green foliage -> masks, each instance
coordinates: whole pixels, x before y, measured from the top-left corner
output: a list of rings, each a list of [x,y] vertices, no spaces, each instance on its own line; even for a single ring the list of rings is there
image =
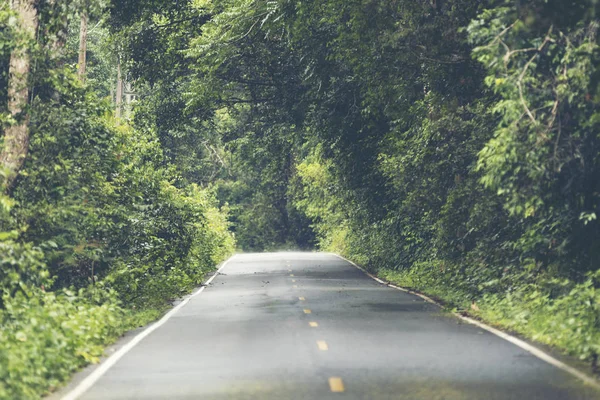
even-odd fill
[[[337,251],[403,285],[434,294],[462,311],[477,303],[480,316],[594,362],[598,355],[598,262],[600,258],[599,192],[599,77],[598,20],[595,1],[536,0],[528,2],[469,0],[422,1],[351,0],[307,1],[193,0],[180,2],[117,0],[92,2],[91,16],[100,22],[91,32],[88,84],[81,84],[74,75],[77,35],[74,27],[63,58],[51,55],[62,28],[78,20],[80,2],[40,2],[41,27],[34,62],[30,153],[11,197],[0,196],[0,232],[3,335],[11,345],[0,349],[1,360],[15,359],[10,368],[35,380],[8,381],[4,395],[40,393],[98,354],[100,347],[131,325],[110,322],[132,309],[148,308],[130,318],[144,318],[201,282],[203,275],[233,250],[235,236],[241,248],[257,250],[312,246]],[[118,61],[137,95],[130,124],[114,120],[108,100]],[[14,47],[31,45],[21,37],[4,2],[0,15],[0,83],[6,82],[9,55]],[[83,334],[54,324],[46,310],[76,305]],[[57,365],[54,376],[14,346],[25,334],[33,352]],[[69,350],[56,359],[37,325],[42,324],[62,338]],[[0,124],[12,122],[0,105]],[[95,320],[93,309],[107,321]]]
[[[3,128],[14,120],[8,112],[8,92],[7,94],[8,84],[10,54],[14,49],[23,47],[29,45],[18,28],[18,20],[12,11],[9,6],[9,2],[3,1],[0,5],[0,127]]]
[[[45,267],[43,260],[44,255],[40,249],[34,247],[29,243],[22,244],[9,240],[0,240],[0,247],[2,256],[0,260],[0,287],[2,288],[3,296],[13,297],[20,292],[25,295],[28,295],[32,287],[40,287],[49,283],[49,275]],[[3,304],[3,300],[0,300],[0,304]]]
[[[215,199],[208,193],[192,185],[185,194],[173,186],[163,182],[157,203],[168,209],[161,212],[161,218],[154,222],[148,219],[144,224],[146,239],[144,252],[135,251],[135,257],[116,261],[108,276],[101,284],[116,291],[125,303],[139,307],[160,307],[166,299],[174,299],[184,294],[200,284],[205,274],[210,271],[232,251],[234,243],[227,229],[228,225],[224,215],[214,206]]]
[[[596,218],[598,207],[598,76],[597,20],[595,2],[535,1],[531,2],[454,0],[441,2],[403,1],[270,1],[218,0],[190,2],[176,10],[147,2],[139,9],[124,8],[113,15],[113,23],[142,33],[128,43],[136,76],[157,88],[137,122],[154,118],[162,145],[175,155],[189,182],[213,181],[221,204],[230,206],[232,227],[242,248],[267,249],[290,242],[343,252],[373,270],[392,270],[424,289],[449,297],[444,285],[452,285],[452,303],[463,305],[495,295],[499,300],[529,285],[539,285],[540,276],[570,280],[575,285],[584,284],[587,272],[597,270],[599,230]],[[201,171],[193,159],[209,160],[212,152],[222,169]],[[154,65],[142,51],[149,37],[157,39],[151,48],[159,62]],[[188,132],[200,132],[207,153],[189,152],[199,147]],[[178,27],[170,24],[183,15],[188,17]],[[167,119],[154,111],[169,110]],[[178,67],[176,71],[168,68],[167,60]],[[186,26],[195,17],[196,27]]]
[[[97,362],[103,353],[104,346],[114,340],[128,328],[124,312],[112,301],[104,300],[101,305],[90,302],[83,293],[64,292],[55,294],[45,293],[37,289],[27,296],[20,294],[6,300],[5,307],[0,313],[0,337],[2,344],[0,348],[0,398],[13,399],[36,399],[49,389],[57,387],[75,371],[82,366],[92,362]]]
[[[504,296],[492,294],[484,296],[481,300],[477,314],[489,321],[511,330],[521,333],[539,342],[558,347],[583,360],[593,360],[600,351],[600,295],[598,291],[598,283],[599,271],[588,274],[585,280],[578,284],[569,280],[546,277],[540,277],[536,283],[522,286]]]
[[[313,221],[312,227],[319,240],[319,247],[344,254],[348,251],[346,247],[348,232],[348,224],[349,216],[344,215],[340,208],[343,204],[336,195],[336,191],[331,173],[333,166],[331,162],[323,159],[321,146],[317,146],[310,155],[305,158],[297,167],[299,181],[296,185],[299,187],[293,197],[295,206],[309,218]]]
[[[492,294],[501,298],[526,284],[536,285],[541,275],[571,279],[576,285],[584,281],[586,272],[595,270],[598,259],[597,189],[598,163],[597,131],[597,17],[593,0],[568,6],[559,1],[536,1],[527,3],[471,1],[420,2],[414,1],[387,2],[383,1],[274,2],[229,0],[202,4],[211,17],[202,33],[189,41],[188,57],[196,62],[188,109],[228,107],[230,121],[221,136],[233,139],[232,158],[242,157],[239,179],[252,185],[231,184],[226,192],[233,207],[252,197],[253,213],[241,212],[239,226],[257,226],[262,234],[247,241],[250,247],[285,231],[273,210],[286,192],[294,209],[309,218],[321,248],[340,251],[373,269],[385,268],[423,277],[432,291],[438,282],[450,282],[465,304]],[[273,165],[277,171],[293,171],[290,178],[273,173]]]
[[[501,117],[494,136],[480,151],[478,169],[482,171],[481,183],[498,193],[509,213],[526,219],[528,227],[517,245],[537,259],[555,259],[564,274],[597,268],[598,225],[593,219],[600,204],[596,181],[600,171],[598,154],[598,58],[600,53],[596,39],[598,24],[593,11],[594,5],[568,11],[573,20],[568,22],[557,11],[562,8],[555,4],[556,9],[543,5],[545,13],[520,19],[513,7],[503,7],[487,10],[468,27],[471,41],[479,46],[474,49],[474,56],[486,66],[488,75],[484,80],[500,97],[492,109]],[[520,12],[531,12],[542,5],[534,1]]]
[[[402,284],[436,295],[461,309],[495,299],[496,309],[505,308],[507,315],[503,325],[525,309],[533,313],[536,305],[526,300],[514,303],[514,294],[534,292],[549,298],[553,308],[540,305],[537,320],[521,331],[534,338],[543,332],[548,342],[594,363],[598,350],[590,344],[597,339],[597,316],[594,306],[579,297],[579,289],[599,287],[586,274],[597,269],[600,234],[596,218],[598,207],[598,129],[596,125],[598,80],[597,18],[593,2],[581,2],[571,8],[558,1],[538,1],[525,4],[450,1],[436,4],[419,2],[329,2],[314,6],[302,3],[281,17],[290,41],[308,71],[302,83],[310,88],[300,100],[310,104],[303,123],[311,139],[303,150],[293,204],[311,219],[321,247],[340,252]],[[568,279],[573,291],[552,292],[544,279]],[[561,319],[574,322],[566,328],[559,327]],[[541,318],[552,309],[556,318]],[[561,338],[574,336],[573,344]],[[494,320],[492,312],[484,317]]]
[[[382,269],[378,270],[378,276],[387,281],[408,289],[420,292],[424,292],[435,299],[443,301],[446,307],[452,309],[463,312],[470,310],[469,291],[463,286],[464,276],[457,276],[452,269],[447,268],[441,263],[421,263],[415,264],[412,268],[402,270]]]
[[[109,35],[99,24],[91,28],[90,63],[86,84],[81,83],[74,71],[77,30],[71,29],[71,40],[57,41],[66,22],[78,20],[79,4],[71,2],[40,3],[40,34],[34,60],[32,101],[28,109],[30,134],[29,152],[14,189],[0,196],[0,398],[21,399],[37,398],[58,387],[76,370],[89,363],[98,362],[104,348],[129,329],[145,324],[159,316],[172,301],[200,284],[207,273],[232,252],[235,244],[230,233],[226,207],[220,207],[213,191],[182,177],[183,166],[166,156],[159,123],[153,119],[142,119],[136,127],[115,119],[108,99],[117,57],[110,39],[103,43],[93,34]],[[3,25],[1,36],[0,62],[7,60],[12,48],[24,44]],[[93,1],[90,16],[96,19],[104,4]],[[0,19],[10,19],[10,13],[2,5]],[[57,45],[63,56],[47,51]]]
[[[424,263],[415,265],[409,270],[380,270],[378,275],[387,281],[418,291],[423,291],[443,301],[448,308],[470,313],[492,324],[510,331],[517,332],[538,342],[557,347],[583,360],[593,360],[600,350],[600,296],[597,289],[599,272],[589,273],[583,283],[576,283],[567,279],[559,279],[541,275],[534,283],[516,286],[511,292],[488,293],[477,299],[476,303],[469,301],[470,290],[464,286],[465,276],[456,277],[452,270],[445,269],[439,264]]]
[[[43,259],[44,255],[41,249],[32,245],[31,243],[20,243],[16,241],[19,236],[19,232],[15,230],[5,231],[6,222],[10,220],[9,212],[14,205],[14,202],[4,194],[0,194],[0,223],[1,221],[0,230],[0,254],[2,254],[2,258],[0,258],[0,289],[2,290],[0,298],[0,309],[4,309],[4,302],[5,298],[11,298],[19,294],[27,296],[31,296],[31,290],[47,285],[51,282]]]

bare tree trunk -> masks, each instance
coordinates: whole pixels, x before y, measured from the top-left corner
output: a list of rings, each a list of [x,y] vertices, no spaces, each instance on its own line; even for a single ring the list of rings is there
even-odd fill
[[[29,92],[28,81],[30,72],[31,56],[28,48],[20,47],[13,51],[10,59],[8,89],[8,110],[18,123],[6,128],[4,138],[4,146],[0,155],[0,164],[7,175],[3,180],[4,186],[3,190],[7,192],[11,189],[18,174],[23,165],[28,152],[29,142],[29,114],[24,112],[28,102]],[[38,25],[37,11],[34,4],[36,0],[11,0],[11,8],[18,14],[21,26],[29,38],[35,38]]]
[[[120,59],[119,57],[117,68],[117,77],[116,100],[116,116],[119,120],[121,117],[122,107],[123,87],[123,83],[121,73],[121,64]]]
[[[81,81],[85,81],[86,65],[87,40],[88,24],[88,16],[87,5],[84,5],[83,9],[81,13],[80,35],[79,56],[78,67],[79,65],[78,74]]]

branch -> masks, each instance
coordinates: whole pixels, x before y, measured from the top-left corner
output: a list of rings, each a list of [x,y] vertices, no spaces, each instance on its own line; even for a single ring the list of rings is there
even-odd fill
[[[232,39],[227,42],[229,43],[233,43],[237,41],[239,41],[245,38],[251,33],[254,28],[260,21],[260,19],[257,19],[247,32],[243,35],[237,38]],[[257,17],[261,17],[270,13],[268,12],[266,13],[265,13],[257,15]]]
[[[213,154],[221,165],[227,172],[230,177],[231,173],[229,169],[223,160],[215,149],[206,142],[202,142],[202,143],[207,150]]]
[[[552,40],[550,36],[553,29],[553,24],[549,29],[549,30],[544,40],[537,49],[536,53],[531,57],[525,65],[518,79],[517,84],[519,90],[519,94],[521,102],[527,114],[534,124],[538,124],[535,118],[531,112],[524,98],[523,93],[522,82],[527,71],[529,67],[548,42]]]
[[[501,42],[501,39],[508,31],[514,27],[519,20],[518,19],[498,34],[490,43],[482,47],[485,48],[492,47],[496,42],[500,40]]]
[[[90,30],[88,31],[88,35],[94,32],[95,29],[99,27],[98,26],[104,21],[100,20],[99,20],[95,26]]]

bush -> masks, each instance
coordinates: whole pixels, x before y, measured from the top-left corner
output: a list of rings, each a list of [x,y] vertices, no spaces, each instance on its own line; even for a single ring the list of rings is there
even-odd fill
[[[5,307],[0,313],[0,398],[13,399],[35,399],[53,388],[57,387],[75,371],[86,364],[97,362],[103,353],[104,346],[117,338],[129,327],[123,310],[117,306],[115,300],[105,299],[100,303],[94,304],[88,300],[84,293],[75,293],[67,291],[58,293],[47,293],[36,288],[27,295],[20,293],[12,298],[5,297]]]
[[[112,342],[127,330],[147,323],[156,318],[170,305],[170,301],[188,292],[201,283],[205,275],[234,250],[234,241],[228,230],[226,209],[221,210],[211,190],[181,182],[175,169],[166,165],[156,133],[151,129],[134,129],[126,124],[117,124],[110,115],[109,105],[81,86],[67,72],[58,85],[51,76],[46,84],[57,89],[61,95],[32,104],[30,153],[13,194],[14,198],[0,196],[0,399],[35,399],[62,384],[76,370],[89,363],[98,362],[105,345]]]
[[[598,353],[600,355],[600,292],[596,288],[600,282],[600,270],[588,275],[588,279],[579,284],[566,279],[561,280],[549,278],[540,279],[539,283],[526,285],[504,295],[492,294],[484,296],[479,303],[478,315],[490,322],[525,335],[539,342],[558,347],[582,360],[589,361],[596,367]]]

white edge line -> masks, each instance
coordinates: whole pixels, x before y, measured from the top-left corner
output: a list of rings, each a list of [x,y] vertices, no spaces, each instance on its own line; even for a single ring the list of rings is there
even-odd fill
[[[187,297],[180,303],[172,309],[159,320],[141,332],[126,344],[105,360],[89,375],[84,379],[73,389],[62,398],[62,400],[75,400],[87,391],[113,366],[126,354],[151,333],[163,325],[193,298],[203,292],[206,286],[202,286],[201,288]],[[217,270],[212,277],[203,284],[208,285],[231,260],[235,258],[237,253],[224,262]]]
[[[543,351],[522,340],[469,317],[466,317],[458,313],[452,313],[458,318],[470,324],[474,325],[491,333],[517,346],[549,364],[566,372],[574,376],[589,385],[600,390],[600,382],[594,378],[582,372],[577,369],[566,364]],[[330,253],[349,263],[363,272],[371,278],[384,285],[419,297],[432,304],[442,307],[442,305],[429,297],[384,281],[370,273],[355,263],[336,253]]]

